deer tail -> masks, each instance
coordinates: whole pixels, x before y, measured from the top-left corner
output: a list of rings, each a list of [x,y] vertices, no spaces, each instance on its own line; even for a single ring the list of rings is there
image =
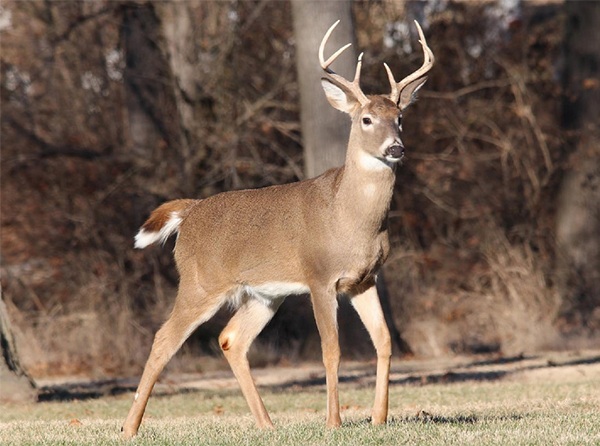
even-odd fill
[[[197,200],[187,199],[180,199],[164,203],[153,211],[150,216],[142,226],[135,237],[134,248],[142,249],[156,242],[164,243],[172,234],[178,233],[181,223]]]

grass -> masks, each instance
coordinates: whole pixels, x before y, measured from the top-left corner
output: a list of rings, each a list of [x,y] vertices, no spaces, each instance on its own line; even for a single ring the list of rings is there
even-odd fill
[[[275,431],[261,431],[255,428],[242,396],[238,390],[200,390],[152,397],[138,436],[132,443],[136,445],[164,444],[235,445],[456,445],[476,444],[481,445],[600,445],[600,393],[597,389],[600,366],[596,365],[572,369],[568,374],[557,368],[550,368],[551,373],[517,374],[499,380],[428,384],[422,385],[394,384],[390,391],[390,420],[386,426],[372,427],[368,421],[373,392],[372,386],[348,382],[342,384],[340,394],[344,423],[341,429],[331,430],[325,428],[325,395],[323,386],[298,386],[278,388],[263,388],[261,392],[276,426]],[[128,410],[133,395],[129,394],[92,400],[11,405],[0,405],[0,444],[13,445],[55,444],[66,445],[118,445],[127,444],[119,437],[120,426]]]

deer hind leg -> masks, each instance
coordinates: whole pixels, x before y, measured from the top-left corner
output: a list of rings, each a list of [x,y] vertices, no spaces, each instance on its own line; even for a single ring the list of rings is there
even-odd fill
[[[122,428],[124,438],[130,438],[136,435],[152,390],[160,374],[168,362],[194,330],[213,316],[222,304],[223,298],[218,299],[210,298],[199,290],[196,286],[185,288],[180,285],[176,301],[170,316],[160,329],[156,333],[152,347],[136,392],[134,401]]]
[[[322,352],[326,375],[327,399],[327,410],[326,425],[329,427],[337,427],[341,426],[341,420],[339,408],[338,379],[340,359],[340,354],[339,339],[337,321],[337,296],[335,292],[311,288],[311,296],[313,307],[314,315],[321,341]]]
[[[352,298],[351,302],[366,328],[371,338],[377,353],[377,368],[375,398],[372,414],[372,423],[376,425],[386,423],[388,411],[388,398],[389,376],[391,352],[391,339],[375,286],[373,286],[363,293]]]
[[[273,424],[258,392],[250,371],[247,353],[252,343],[273,316],[283,301],[283,297],[266,302],[261,299],[249,297],[240,307],[223,330],[219,337],[219,344],[239,384],[243,394],[259,428],[272,428]]]

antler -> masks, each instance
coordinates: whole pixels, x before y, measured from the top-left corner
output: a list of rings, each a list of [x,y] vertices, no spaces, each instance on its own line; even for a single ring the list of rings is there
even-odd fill
[[[340,20],[337,20],[328,30],[321,42],[319,49],[319,59],[322,69],[335,81],[349,90],[354,95],[361,105],[365,105],[369,101],[365,94],[362,91],[359,84],[360,82],[360,74],[362,63],[363,52],[359,55],[354,79],[352,82],[337,74],[332,70],[329,67],[337,58],[341,53],[351,46],[351,42],[339,49],[325,61],[324,58],[324,51],[325,45],[335,27],[339,24]]]
[[[418,22],[415,20],[415,24],[417,28],[424,55],[424,61],[422,66],[418,70],[406,77],[401,81],[397,83],[388,65],[384,63],[385,68],[387,72],[389,81],[391,85],[391,89],[390,98],[393,102],[398,103],[400,99],[403,90],[409,85],[414,84],[414,88],[409,89],[408,103],[405,105],[408,105],[415,91],[422,86],[426,79],[425,75],[431,70],[435,60],[432,50],[428,46],[422,30]]]

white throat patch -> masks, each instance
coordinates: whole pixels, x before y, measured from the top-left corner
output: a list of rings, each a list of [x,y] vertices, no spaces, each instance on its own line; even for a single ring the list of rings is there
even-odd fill
[[[390,167],[384,160],[371,155],[361,151],[358,158],[358,165],[363,169],[370,171],[381,171],[390,168]]]

